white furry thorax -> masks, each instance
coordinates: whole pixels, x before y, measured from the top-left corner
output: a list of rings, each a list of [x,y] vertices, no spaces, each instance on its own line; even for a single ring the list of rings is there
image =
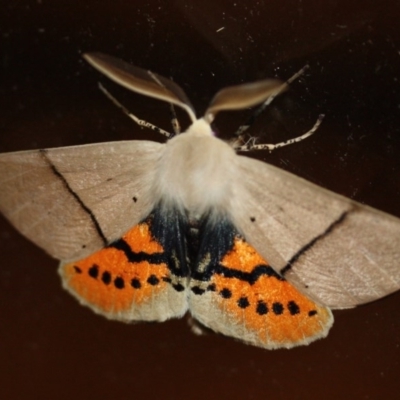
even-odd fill
[[[212,209],[227,212],[229,208],[231,194],[231,183],[234,177],[236,155],[234,150],[225,142],[215,137],[209,124],[202,118],[194,122],[185,133],[178,135],[167,142],[158,166],[155,188],[161,200],[188,211],[190,215],[200,216]]]

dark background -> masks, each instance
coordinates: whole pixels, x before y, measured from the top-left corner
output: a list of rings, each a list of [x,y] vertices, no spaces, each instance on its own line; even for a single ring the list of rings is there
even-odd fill
[[[155,133],[139,129],[96,89],[99,78],[131,110],[139,116],[170,130],[168,108],[165,104],[130,93],[108,82],[81,59],[81,52],[102,51],[174,79],[184,88],[200,115],[216,91],[225,86],[267,77],[288,78],[308,62],[311,69],[283,95],[255,125],[252,132],[262,142],[276,142],[299,135],[311,127],[320,112],[327,115],[319,131],[307,141],[269,153],[251,154],[325,187],[400,217],[400,37],[398,1],[333,0],[329,1],[231,1],[225,0],[183,1],[94,1],[2,0],[0,4],[1,55],[0,152],[128,139],[164,140]],[[293,350],[265,351],[216,334],[198,337],[191,333],[185,319],[158,324],[125,325],[107,320],[82,307],[62,289],[56,272],[57,262],[23,238],[1,217],[0,224],[0,399],[147,399],[152,398],[231,399],[362,399],[395,398],[400,391],[400,293],[356,309],[335,312],[336,322],[327,339]],[[217,118],[216,123],[223,136],[228,137],[243,120],[247,113],[225,113]],[[188,118],[180,112],[182,124],[187,127]]]

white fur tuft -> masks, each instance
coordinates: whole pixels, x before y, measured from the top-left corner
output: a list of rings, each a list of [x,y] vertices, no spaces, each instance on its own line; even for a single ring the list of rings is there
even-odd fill
[[[234,178],[236,155],[233,149],[226,143],[214,136],[210,126],[204,119],[200,119],[191,125],[186,133],[177,136],[168,142],[159,164],[155,184],[155,189],[159,198],[165,201],[170,201],[189,211],[191,215],[200,215],[212,208],[217,211],[228,211],[231,195],[231,183]]]

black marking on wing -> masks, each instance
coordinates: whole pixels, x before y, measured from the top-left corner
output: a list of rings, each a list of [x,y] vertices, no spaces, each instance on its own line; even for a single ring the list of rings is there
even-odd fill
[[[261,317],[272,314],[277,317],[290,315],[293,316],[307,312],[310,318],[317,314],[316,310],[303,310],[294,300],[290,300],[286,303],[282,303],[273,299],[260,299],[253,301],[242,291],[235,293],[231,287],[218,286],[214,283],[209,283],[215,274],[228,278],[237,279],[250,285],[253,285],[263,276],[281,281],[287,281],[269,265],[262,263],[254,266],[251,271],[244,271],[240,269],[231,268],[221,264],[222,261],[227,254],[234,249],[235,239],[245,240],[231,222],[228,217],[214,217],[210,220],[206,219],[199,224],[198,231],[199,241],[198,254],[190,275],[193,280],[199,282],[190,287],[191,292],[195,295],[201,296],[210,290],[223,299],[234,303],[241,310],[249,309],[253,310],[257,315]],[[337,225],[341,222],[337,220]],[[267,298],[269,294],[265,294]]]
[[[114,286],[118,289],[123,289],[125,286],[125,282],[123,278],[118,276],[114,279]]]
[[[283,276],[289,271],[302,255],[303,255],[315,245],[316,243],[330,235],[335,229],[343,223],[349,214],[350,214],[351,210],[347,210],[340,215],[338,219],[331,223],[325,231],[317,236],[308,243],[301,248],[298,252],[294,254],[284,267],[279,271]]]
[[[151,254],[144,252],[139,252],[137,253],[133,251],[127,242],[123,239],[119,239],[108,246],[124,252],[129,262],[134,263],[139,263],[143,261],[147,261],[152,264],[157,264],[166,263],[167,261],[166,257],[164,253],[155,253]]]
[[[236,278],[242,281],[245,281],[252,285],[262,276],[273,277],[281,281],[286,280],[276,272],[273,268],[266,264],[262,264],[255,266],[251,272],[246,272],[226,267],[220,264],[218,264],[213,271],[213,272],[224,276],[228,278]]]
[[[245,296],[241,296],[237,301],[237,303],[238,307],[244,309],[250,306],[250,303],[247,297]]]
[[[127,288],[129,284],[122,276],[117,275],[113,277],[109,270],[100,271],[100,267],[94,263],[87,271],[88,275],[95,280],[100,279],[103,284],[107,286],[111,284],[117,289],[121,290]],[[146,281],[142,283],[139,279],[133,277],[130,281],[130,285],[133,289],[137,290],[143,288],[143,283],[146,284],[146,283],[152,286],[156,286],[162,281],[167,281],[171,283],[167,278],[162,278],[161,280],[155,275],[153,274],[148,277]],[[78,266],[74,265],[75,273],[80,274],[83,272]],[[177,285],[172,284],[173,288],[178,291],[181,291],[185,289],[183,285],[181,290],[175,286]]]
[[[169,283],[173,289],[179,292],[185,291],[187,287],[187,278],[190,272],[187,254],[185,230],[188,226],[185,215],[180,212],[176,209],[162,209],[159,204],[147,217],[138,224],[147,225],[152,240],[161,245],[162,251],[154,253],[152,252],[141,251],[135,252],[132,248],[129,239],[124,237],[113,242],[105,247],[115,249],[123,253],[128,261],[133,266],[141,262],[145,261],[154,266],[164,264],[168,267],[169,271],[165,274],[160,275],[152,274],[144,280],[134,277],[129,280],[106,269],[102,270],[100,266],[96,264],[92,264],[85,272],[92,278],[101,282],[106,286],[111,285],[117,289],[122,290],[129,287],[135,290],[139,290],[147,285],[155,287],[164,282]],[[83,274],[82,269],[77,265],[73,265],[76,274]]]
[[[271,312],[276,316],[287,316],[289,312],[289,315],[294,316],[306,312],[309,318],[318,314],[317,310],[301,310],[298,304],[294,300],[289,301],[286,305],[278,301],[268,300],[270,301],[260,300],[254,302],[250,302],[248,296],[241,294],[238,298],[234,299],[232,291],[228,288],[222,288],[218,293],[223,299],[228,300],[234,300],[237,307],[244,310],[249,307],[255,311],[258,316],[263,316]],[[201,291],[199,287],[195,287],[191,289],[195,295],[202,295],[205,291]]]
[[[234,248],[234,243],[236,238],[240,238],[244,240],[227,216],[215,217],[212,218],[207,217],[200,223],[199,230],[200,243],[194,265],[191,271],[191,277],[199,281],[209,281],[213,274],[218,274],[228,278],[235,278],[253,285],[260,277],[264,276],[273,277],[279,280],[286,280],[281,276],[270,266],[266,264],[261,264],[257,265],[249,272],[227,267],[221,264],[222,259]],[[194,286],[191,290],[196,294],[202,294],[205,290]]]
[[[91,277],[96,279],[98,277],[99,271],[99,266],[97,264],[93,264],[92,267],[89,268],[88,273],[90,277],[91,275]]]
[[[256,309],[256,313],[259,315],[266,315],[269,311],[269,309],[267,305],[263,300],[259,300],[257,303]]]
[[[71,194],[81,207],[89,216],[99,236],[103,242],[105,247],[108,243],[108,242],[102,230],[100,225],[92,211],[85,204],[75,191],[71,188],[67,180],[51,161],[48,157],[45,149],[38,150],[43,158],[49,166],[56,177],[60,179],[67,191]]]
[[[103,283],[107,285],[110,284],[112,277],[110,272],[108,271],[104,271],[102,274],[101,279]]]
[[[237,236],[237,231],[227,217],[222,216],[218,218],[206,216],[199,224],[198,230],[199,242],[198,247],[196,252],[196,256],[193,260],[193,267],[191,271],[191,277],[200,281],[208,281],[216,270],[219,267],[223,268],[220,263],[224,256],[233,248],[235,236]]]
[[[228,299],[232,297],[232,293],[230,289],[226,288],[223,288],[220,292],[219,294],[225,299]]]
[[[300,313],[300,308],[296,302],[294,301],[289,301],[288,306],[289,311],[291,315],[295,315]]]
[[[167,209],[161,205],[157,205],[149,215],[142,221],[138,224],[144,223],[148,224],[152,239],[161,245],[164,251],[159,253],[134,252],[126,241],[122,238],[115,241],[108,246],[116,249],[122,251],[131,263],[137,263],[145,261],[155,265],[165,263],[173,274],[178,277],[185,277],[189,276],[189,261],[187,252],[186,239],[187,222],[185,217],[179,210],[171,208]],[[176,289],[180,291],[180,286],[176,284]]]
[[[155,286],[159,284],[160,280],[154,275],[149,275],[151,276],[147,279],[147,283],[148,283],[153,286]]]
[[[179,209],[160,204],[155,207],[155,208],[147,220],[150,226],[150,230],[153,238],[162,245],[164,252],[165,262],[170,270],[175,276],[182,277],[188,277],[190,274],[190,259],[187,246],[187,233],[189,229],[187,218]]]
[[[135,278],[134,277],[131,281],[131,286],[135,289],[139,289],[143,286],[142,285],[139,279]]]
[[[279,302],[274,302],[272,305],[272,311],[273,311],[275,315],[279,315],[283,314],[284,310],[283,304]]]

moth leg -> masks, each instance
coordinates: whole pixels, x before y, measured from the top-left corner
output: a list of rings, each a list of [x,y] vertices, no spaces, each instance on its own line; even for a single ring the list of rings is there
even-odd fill
[[[124,106],[113,96],[111,94],[100,82],[98,85],[100,90],[105,94],[108,99],[112,101],[115,105],[123,111],[125,115],[132,119],[135,123],[141,127],[144,127],[150,129],[167,137],[168,138],[169,138],[173,135],[171,133],[164,130],[144,120],[140,119],[137,117],[132,113]]]
[[[273,101],[273,100],[285,90],[287,89],[287,86],[300,77],[309,67],[309,65],[305,65],[303,68],[296,73],[290,78],[281,86],[281,89],[271,96],[263,103],[257,108],[253,112],[243,125],[241,125],[235,133],[236,139],[235,143],[243,143],[244,141],[243,134],[252,126],[254,122],[257,118]]]
[[[246,143],[246,144],[235,148],[235,150],[240,151],[266,150],[272,151],[278,148],[286,146],[295,143],[297,143],[311,136],[317,130],[321,123],[324,117],[324,114],[320,114],[316,122],[312,128],[308,131],[302,135],[295,138],[290,139],[286,141],[275,144],[256,144],[251,140]]]

